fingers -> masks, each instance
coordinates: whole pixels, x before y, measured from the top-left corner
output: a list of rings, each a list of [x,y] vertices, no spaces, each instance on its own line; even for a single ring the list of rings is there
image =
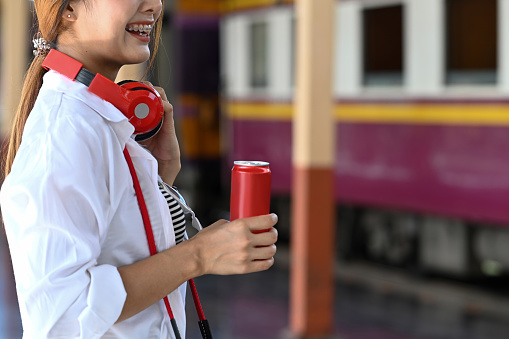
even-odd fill
[[[255,261],[266,260],[274,257],[277,251],[277,248],[275,244],[269,245],[271,246],[258,247],[252,250],[251,255],[251,261]]]
[[[249,246],[258,247],[269,246],[277,242],[278,236],[278,232],[274,227],[278,220],[277,214],[270,214],[268,215],[260,216],[249,218],[240,219],[232,222],[232,226],[237,225],[241,228],[245,228],[250,242]]]
[[[143,81],[143,83],[149,86],[150,86],[159,93],[163,102],[164,112],[167,113],[172,113],[173,111],[173,107],[170,102],[169,102],[166,94],[164,89],[161,87],[152,85],[149,81]]]
[[[160,95],[163,101],[168,101],[167,96],[163,88],[162,87],[154,86],[154,88]]]
[[[172,114],[173,112],[173,108],[172,104],[168,101],[167,100],[163,100],[163,107],[165,114]]]
[[[250,232],[249,235],[249,243],[246,249],[248,253],[246,257],[246,266],[250,267],[254,266],[259,268],[260,264],[259,261],[265,261],[265,265],[269,265],[267,268],[271,266],[273,262],[273,258],[277,250],[276,244],[278,237],[278,231],[273,227],[277,221],[277,217],[274,213],[266,216],[242,219],[247,225]],[[264,230],[260,233],[256,231]]]
[[[154,86],[152,86],[149,82],[149,85],[153,87],[160,95],[163,102],[164,111],[165,113],[169,113],[173,112],[173,108],[172,104],[168,101],[166,94],[163,88],[162,87]]]
[[[277,230],[273,227],[278,218],[274,214],[258,217],[241,219],[230,222],[224,220],[220,220],[199,232],[196,236],[189,240],[196,244],[196,251],[201,274],[240,274],[258,271],[265,270],[272,266],[274,261],[273,258],[277,250],[275,243],[278,237]],[[250,229],[264,229],[269,231],[257,234],[253,233]]]
[[[161,97],[163,101],[168,101],[165,91],[162,87],[151,85],[153,84],[148,81],[143,81],[143,83],[153,88],[158,92]]]
[[[263,271],[267,270],[274,265],[274,259],[272,256],[271,258],[263,260],[258,260],[254,261],[253,260],[243,273],[251,273]]]
[[[243,219],[246,223],[248,226],[250,231],[253,232],[262,231],[267,230],[271,228],[277,223],[278,219],[277,215],[275,214],[268,214],[270,215],[266,215],[248,218]]]
[[[265,231],[261,233],[253,234],[252,238],[252,242],[255,247],[258,247],[269,246],[276,243],[278,239],[278,232],[276,228],[273,227],[269,229],[269,230],[265,232]]]

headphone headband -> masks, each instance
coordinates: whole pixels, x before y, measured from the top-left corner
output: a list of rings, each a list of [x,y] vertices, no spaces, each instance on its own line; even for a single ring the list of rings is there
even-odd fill
[[[90,92],[111,103],[124,114],[135,128],[136,140],[140,141],[147,139],[156,134],[161,127],[164,111],[162,100],[158,92],[150,86],[140,82],[136,82],[128,81],[119,85],[100,74],[95,74],[85,69],[83,64],[69,56],[52,48],[48,54],[42,65],[45,69],[56,71],[74,81],[80,82],[87,86]]]

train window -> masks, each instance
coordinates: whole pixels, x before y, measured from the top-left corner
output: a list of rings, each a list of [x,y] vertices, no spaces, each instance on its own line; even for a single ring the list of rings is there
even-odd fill
[[[404,6],[400,5],[386,7],[368,8],[363,11],[364,45],[364,84],[367,86],[400,86],[403,82],[403,8]]]
[[[497,78],[497,0],[446,0],[446,7],[446,50],[447,56],[446,63],[446,84],[496,84]]]
[[[267,87],[268,83],[268,40],[267,23],[263,22],[255,22],[251,24],[249,33],[250,43],[250,80],[252,88],[262,88]]]

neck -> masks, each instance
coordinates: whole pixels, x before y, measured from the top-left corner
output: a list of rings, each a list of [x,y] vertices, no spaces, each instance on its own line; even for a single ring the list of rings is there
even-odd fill
[[[92,53],[88,51],[81,51],[76,49],[71,46],[58,44],[57,48],[59,51],[73,58],[83,64],[84,68],[93,73],[98,73],[104,76],[110,80],[114,82],[122,65],[110,64],[103,61],[99,63],[100,62],[95,61]]]

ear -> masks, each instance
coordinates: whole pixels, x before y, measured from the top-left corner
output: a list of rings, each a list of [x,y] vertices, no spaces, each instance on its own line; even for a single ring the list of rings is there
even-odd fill
[[[72,21],[76,21],[77,17],[76,5],[75,1],[70,1],[67,7],[63,12],[62,15],[62,19],[69,22]]]

